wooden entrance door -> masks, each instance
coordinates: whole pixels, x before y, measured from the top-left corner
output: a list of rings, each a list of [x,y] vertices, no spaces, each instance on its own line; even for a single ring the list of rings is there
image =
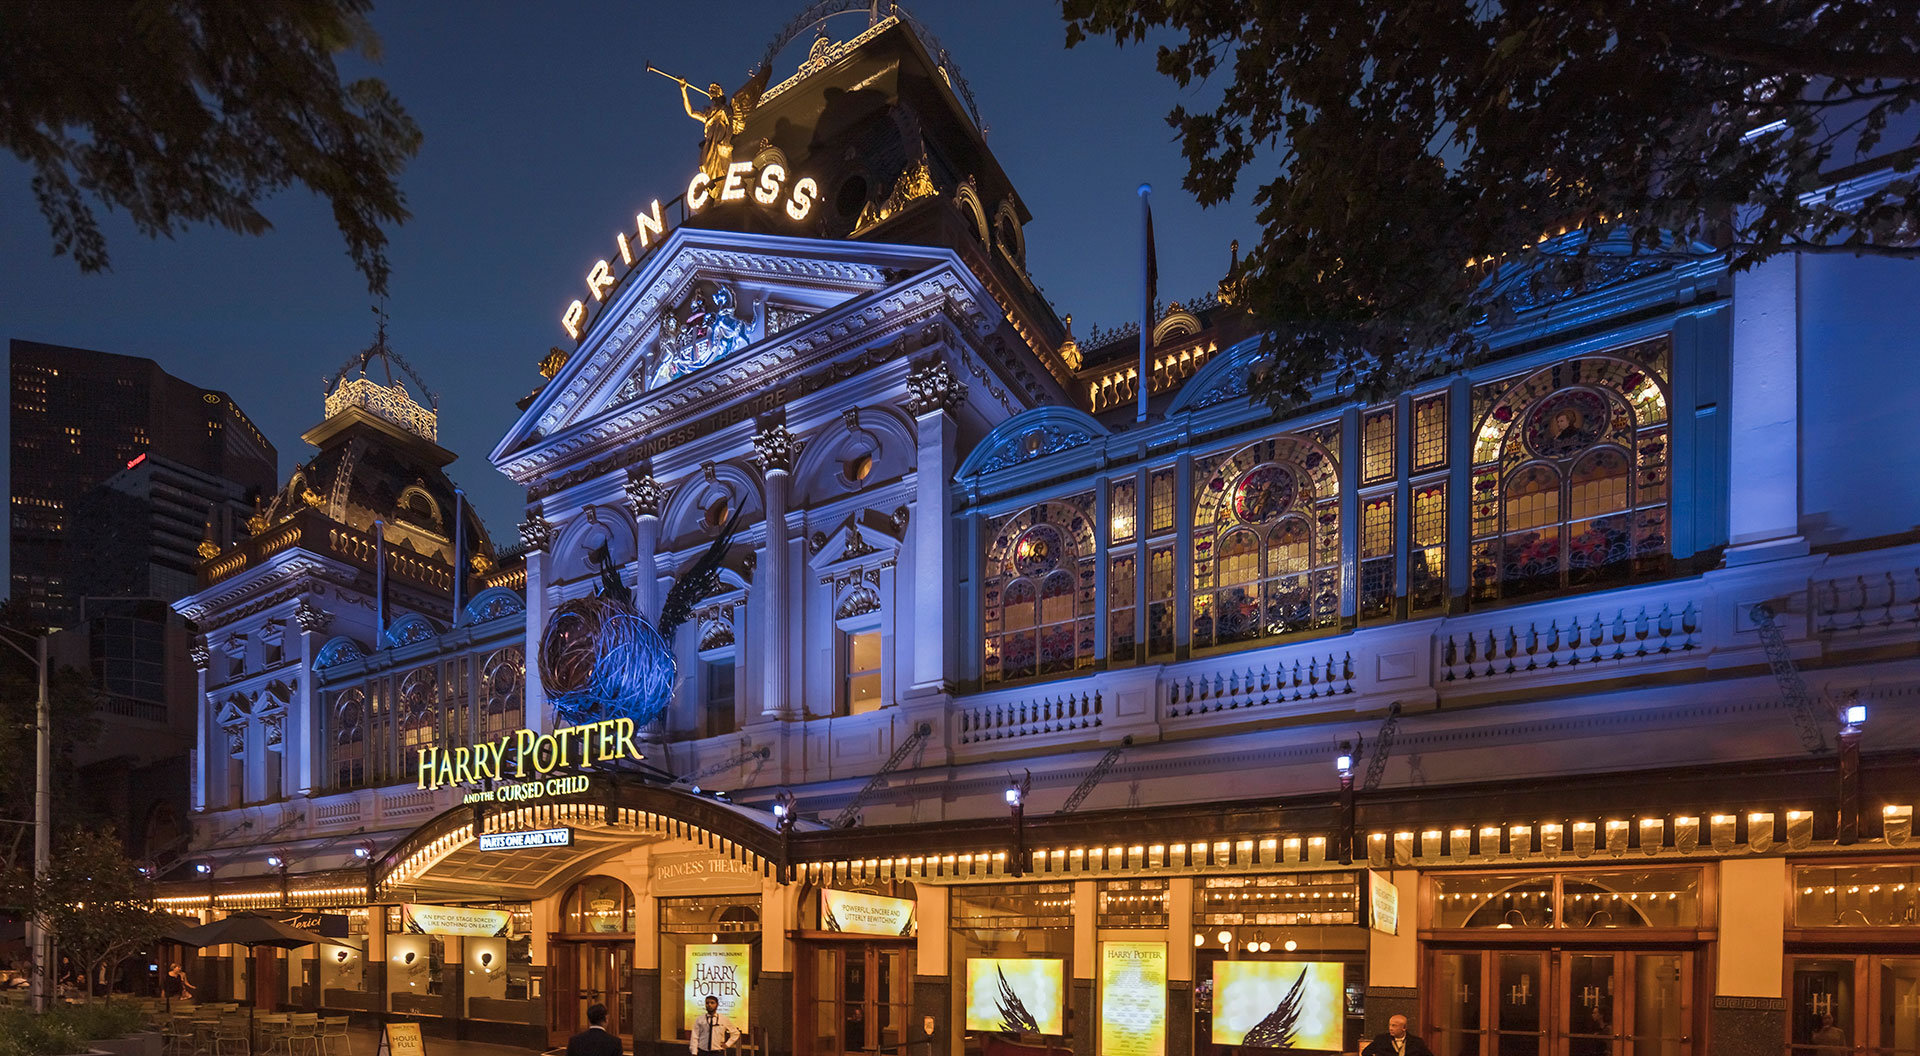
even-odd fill
[[[604,1028],[630,1044],[633,1033],[632,940],[615,941],[551,941],[551,974],[548,1033],[551,1043],[560,1044],[588,1026],[587,1010],[594,1004],[605,1004],[609,1014]]]
[[[899,1053],[909,1033],[913,975],[913,947],[898,943],[836,941],[802,945],[800,952],[802,972],[795,998],[795,1056],[836,1056],[843,1053]]]

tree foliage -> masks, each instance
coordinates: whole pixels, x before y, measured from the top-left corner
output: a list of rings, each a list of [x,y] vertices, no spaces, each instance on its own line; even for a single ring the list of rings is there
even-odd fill
[[[16,0],[0,16],[0,132],[7,148],[33,168],[32,191],[49,226],[55,254],[71,254],[84,272],[104,270],[110,261],[91,203],[125,210],[140,233],[157,238],[203,222],[255,236],[272,228],[259,206],[271,194],[299,183],[328,200],[353,262],[376,293],[385,293],[389,273],[385,228],[409,218],[396,177],[422,141],[416,125],[379,79],[342,80],[335,60],[345,51],[376,58],[379,44],[365,19],[371,0],[253,3],[240,0]]]
[[[1274,173],[1252,193],[1263,232],[1247,262],[1238,297],[1274,330],[1267,395],[1278,404],[1297,399],[1328,372],[1366,393],[1395,389],[1412,374],[1470,356],[1485,326],[1508,310],[1490,280],[1526,268],[1541,284],[1579,285],[1596,246],[1680,255],[1721,254],[1737,269],[1786,251],[1916,256],[1920,199],[1913,176],[1920,95],[1920,19],[1913,0],[1553,0],[1521,5],[1488,0],[1063,0],[1068,46],[1102,35],[1125,45],[1158,36],[1157,69],[1212,104],[1169,113],[1189,167],[1184,186],[1205,206],[1231,199],[1246,172]],[[1835,194],[1835,181],[1862,174],[1876,158],[1890,163],[1898,178]]]
[[[170,921],[153,903],[150,881],[125,854],[117,837],[109,830],[79,829],[70,833],[53,856],[47,874],[32,886],[32,903],[65,954],[85,969],[89,995],[102,966],[110,966],[158,937]]]

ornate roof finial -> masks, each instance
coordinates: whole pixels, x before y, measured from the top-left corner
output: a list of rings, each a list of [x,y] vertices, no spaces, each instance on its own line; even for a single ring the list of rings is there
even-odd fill
[[[1060,356],[1070,370],[1077,371],[1081,368],[1083,360],[1082,352],[1072,331],[1073,316],[1069,314],[1064,316],[1065,336],[1059,350]]]
[[[209,560],[219,555],[222,549],[215,537],[214,530],[215,507],[210,502],[202,538],[196,549],[199,556],[204,560]]]

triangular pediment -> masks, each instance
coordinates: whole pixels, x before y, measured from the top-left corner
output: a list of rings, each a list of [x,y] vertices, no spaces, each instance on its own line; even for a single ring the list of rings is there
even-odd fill
[[[686,228],[674,231],[647,262],[610,294],[610,303],[496,449],[492,460],[511,476],[522,476],[527,454],[650,404],[685,404],[709,392],[735,391],[754,380],[756,369],[786,362],[801,350],[825,345],[898,308],[889,291],[926,286],[912,296],[954,301],[988,327],[994,320],[978,306],[987,301],[950,251],[936,248],[804,239]]]

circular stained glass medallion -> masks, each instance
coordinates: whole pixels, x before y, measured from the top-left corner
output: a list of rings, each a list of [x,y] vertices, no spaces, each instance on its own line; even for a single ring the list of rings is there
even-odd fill
[[[1583,389],[1567,389],[1550,395],[1536,404],[1526,417],[1523,434],[1528,448],[1544,458],[1563,458],[1582,451],[1602,438],[1609,424],[1608,406],[1599,394]]]
[[[1238,519],[1245,523],[1258,524],[1272,520],[1292,506],[1296,495],[1296,485],[1293,475],[1284,467],[1270,464],[1256,467],[1242,476],[1232,490],[1233,508]]]
[[[1032,527],[1022,534],[1015,546],[1014,561],[1019,574],[1026,576],[1043,574],[1059,567],[1065,548],[1059,531],[1053,525],[1041,524]]]

